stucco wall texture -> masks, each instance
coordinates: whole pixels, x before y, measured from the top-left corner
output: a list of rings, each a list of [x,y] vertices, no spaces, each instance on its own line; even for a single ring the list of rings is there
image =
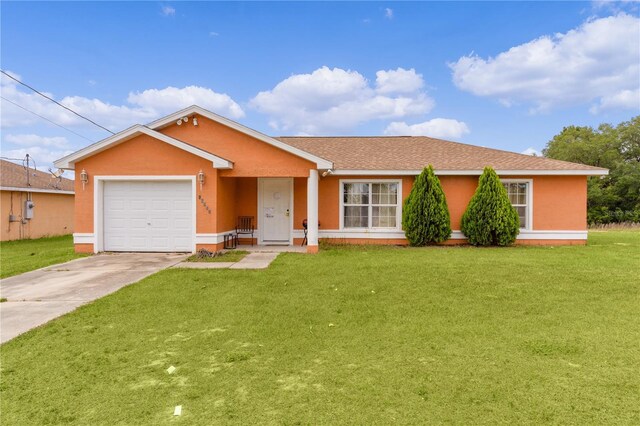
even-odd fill
[[[27,199],[27,192],[17,191],[0,191],[0,241],[5,241],[23,239],[32,239],[50,236],[64,235],[73,233],[74,225],[74,195],[68,194],[31,193],[31,199],[35,205],[33,219],[22,221],[24,203]],[[18,221],[13,223],[9,221],[10,214],[14,215]]]
[[[315,168],[315,164],[255,139],[250,136],[205,118],[198,118],[199,125],[171,125],[159,131],[233,162],[235,167],[230,170],[214,170],[211,162],[146,135],[137,136],[76,163],[76,175],[83,169],[89,174],[89,182],[84,188],[78,180],[75,185],[75,233],[94,233],[94,176],[155,176],[162,175],[195,177],[201,169],[205,174],[205,184],[201,187],[197,185],[197,196],[202,196],[213,210],[209,214],[201,203],[195,201],[196,215],[196,233],[220,233],[233,230],[238,216],[258,216],[258,177],[293,177],[294,188],[293,215],[294,229],[301,230],[307,207],[306,196],[309,170]],[[583,231],[587,229],[586,216],[587,180],[585,176],[501,176],[501,178],[533,179],[533,230]],[[446,176],[439,177],[446,195],[451,217],[451,228],[459,231],[461,218],[477,186],[478,176]],[[339,230],[340,180],[352,177],[329,175],[319,181],[319,214],[320,230]],[[408,196],[414,180],[412,176],[372,176],[353,177],[359,179],[401,179],[403,200]],[[406,244],[404,239],[341,239],[340,242],[386,244]],[[585,240],[518,240],[519,244],[583,244]],[[92,251],[91,244],[76,244],[77,251]],[[71,223],[61,225],[71,232]],[[5,219],[5,205],[3,192],[3,222]],[[464,243],[464,240],[456,240],[449,243]],[[6,230],[3,224],[3,239]]]

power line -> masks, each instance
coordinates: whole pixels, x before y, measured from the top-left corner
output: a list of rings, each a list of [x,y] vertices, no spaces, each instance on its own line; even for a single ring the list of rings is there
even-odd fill
[[[28,109],[2,96],[0,96],[1,99],[10,103],[17,107],[22,109],[28,112],[61,128],[82,138],[90,142],[94,142],[94,141],[84,136],[53,121]]]
[[[0,69],[0,72],[13,80],[26,87],[43,97],[53,102],[63,108],[69,111],[79,117],[112,134],[116,134],[110,130],[105,127],[100,125],[94,121],[82,115],[62,104],[27,84],[19,80],[3,70]]]

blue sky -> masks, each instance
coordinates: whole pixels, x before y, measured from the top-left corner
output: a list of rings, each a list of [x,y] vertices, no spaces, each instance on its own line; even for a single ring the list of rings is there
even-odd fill
[[[422,134],[519,152],[542,149],[548,140],[568,125],[597,125],[603,122],[618,123],[640,114],[640,25],[638,3],[566,2],[400,2],[280,3],[138,2],[61,3],[1,2],[2,69],[114,131],[154,119],[195,103],[268,134],[370,135]],[[19,157],[29,152],[43,168],[57,158],[109,135],[3,77],[2,100],[2,156]],[[87,138],[86,140],[14,106],[25,107]]]

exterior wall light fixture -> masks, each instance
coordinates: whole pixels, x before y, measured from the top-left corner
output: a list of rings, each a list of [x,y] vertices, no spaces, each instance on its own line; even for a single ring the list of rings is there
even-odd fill
[[[202,188],[205,181],[205,175],[203,171],[204,170],[200,170],[197,175],[198,181],[200,185],[200,189],[202,192]]]
[[[85,169],[82,169],[81,173],[80,174],[80,179],[82,183],[83,189],[84,191],[85,187],[85,186],[88,182],[88,174]]]

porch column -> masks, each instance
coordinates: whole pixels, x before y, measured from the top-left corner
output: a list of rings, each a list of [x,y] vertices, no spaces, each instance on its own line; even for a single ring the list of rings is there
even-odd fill
[[[307,236],[308,242],[307,249],[307,253],[318,253],[318,187],[319,179],[318,170],[314,169],[310,169],[307,185],[307,220],[308,232]]]

